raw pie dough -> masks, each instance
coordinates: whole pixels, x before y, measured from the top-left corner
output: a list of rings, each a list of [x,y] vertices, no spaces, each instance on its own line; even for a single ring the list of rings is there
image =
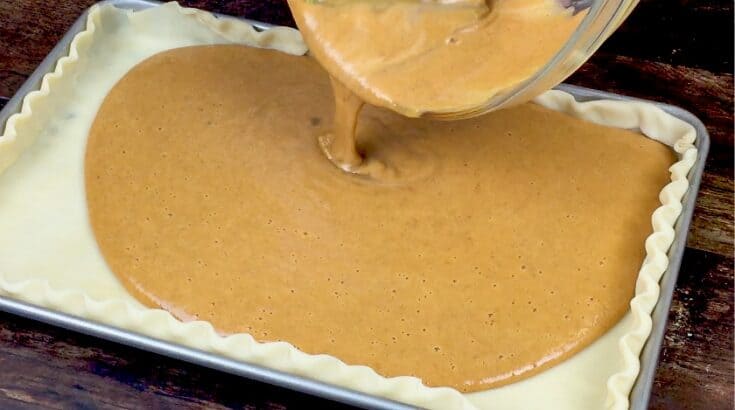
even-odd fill
[[[647,256],[640,271],[630,313],[604,336],[567,361],[526,380],[491,391],[462,396],[452,389],[423,387],[416,379],[405,377],[385,379],[365,367],[347,366],[327,355],[309,356],[284,343],[255,344],[249,336],[240,334],[224,338],[217,336],[205,322],[180,323],[161,310],[141,308],[121,287],[104,263],[90,230],[84,198],[83,159],[86,138],[98,107],[115,82],[136,64],[154,54],[172,48],[198,44],[241,43],[276,48],[295,54],[304,53],[304,46],[293,31],[280,29],[257,35],[245,24],[228,20],[217,21],[208,14],[170,5],[138,13],[123,12],[110,6],[95,8],[90,14],[86,30],[74,38],[69,57],[62,58],[53,73],[46,76],[40,90],[27,95],[21,113],[11,117],[0,140],[0,294],[212,352],[420,406],[438,408],[578,408],[627,408],[627,396],[637,373],[637,357],[650,330],[650,312],[658,297],[657,280],[666,268],[666,251],[673,238],[673,225],[681,209],[681,198],[688,186],[686,175],[696,157],[694,128],[647,104],[602,101],[579,104],[565,93],[552,91],[537,99],[540,104],[610,126],[640,129],[648,136],[674,147],[681,160],[671,167],[671,181],[659,195],[663,205],[654,212],[654,233],[646,241]]]

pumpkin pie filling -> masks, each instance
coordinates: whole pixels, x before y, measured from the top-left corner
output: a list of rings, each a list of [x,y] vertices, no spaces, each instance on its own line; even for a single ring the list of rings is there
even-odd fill
[[[611,328],[628,309],[659,191],[669,180],[667,169],[676,159],[668,147],[630,131],[594,125],[530,103],[469,120],[445,122],[408,118],[368,105],[361,112],[357,132],[357,151],[385,167],[379,179],[344,173],[325,159],[317,136],[329,133],[335,111],[328,75],[310,58],[239,46],[197,46],[163,52],[134,67],[108,94],[90,131],[85,161],[87,199],[91,223],[104,258],[132,294],[147,305],[164,307],[182,320],[205,319],[223,333],[249,332],[259,341],[288,341],[307,353],[327,353],[351,364],[366,364],[385,376],[414,375],[430,386],[450,386],[466,392],[483,390],[528,377],[572,355]]]

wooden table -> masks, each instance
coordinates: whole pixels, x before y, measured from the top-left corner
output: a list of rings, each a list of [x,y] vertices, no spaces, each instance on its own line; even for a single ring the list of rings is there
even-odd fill
[[[672,310],[651,404],[653,409],[731,409],[733,405],[733,9],[732,0],[642,0],[636,11],[602,49],[570,79],[571,83],[674,104],[694,112],[707,126],[713,140]],[[311,397],[243,379],[0,313],[0,408],[48,407],[53,408],[257,408],[276,409],[307,407],[334,408],[343,406]],[[6,102],[91,0],[60,0],[55,3],[41,0],[0,0],[0,106]],[[187,0],[186,5],[282,24],[293,24],[284,0]]]

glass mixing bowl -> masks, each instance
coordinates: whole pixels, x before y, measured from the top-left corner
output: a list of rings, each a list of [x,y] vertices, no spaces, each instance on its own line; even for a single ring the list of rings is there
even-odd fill
[[[587,9],[587,14],[581,24],[559,52],[542,68],[529,78],[518,85],[497,94],[485,103],[473,109],[455,112],[425,113],[425,117],[448,120],[467,118],[479,115],[495,110],[508,107],[529,101],[540,94],[562,82],[582,65],[621,24],[637,4],[639,0],[558,0],[567,7],[573,7],[579,12]]]
[[[574,7],[575,13],[586,13],[578,27],[558,52],[544,65],[532,75],[519,83],[496,93],[483,103],[470,108],[464,107],[453,110],[432,111],[422,112],[420,116],[445,120],[461,119],[475,116],[495,110],[508,107],[529,101],[538,95],[560,83],[580,67],[621,24],[638,2],[638,0],[555,0],[566,8]],[[364,0],[305,0],[306,2],[332,6]],[[431,0],[451,3],[458,0]],[[406,0],[410,1],[429,1],[427,0]],[[485,0],[491,3],[498,0]]]

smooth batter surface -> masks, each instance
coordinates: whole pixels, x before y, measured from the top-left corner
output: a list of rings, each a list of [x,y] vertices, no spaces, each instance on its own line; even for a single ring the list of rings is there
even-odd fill
[[[470,110],[486,103],[496,94],[519,84],[541,69],[562,47],[579,25],[586,13],[572,14],[572,9],[564,9],[557,0],[488,0],[420,1],[288,0],[295,19],[312,53],[329,73],[370,104],[387,107],[409,116],[419,116],[425,112],[440,113]]]
[[[366,364],[385,376],[415,375],[431,386],[446,385],[465,391],[481,390],[526,377],[569,356],[605,332],[627,311],[650,226],[650,218],[674,157],[667,147],[632,132],[597,126],[530,104],[458,123],[408,119],[370,106],[362,111],[358,132],[358,149],[396,170],[390,182],[370,180],[341,172],[324,157],[316,138],[331,128],[333,103],[328,77],[312,59],[234,45],[175,49],[155,56],[130,71],[107,96],[90,133],[86,157],[86,185],[91,222],[105,259],[131,292],[149,306],[162,306],[183,319],[206,319],[223,332],[248,332],[261,341],[285,340],[310,353],[327,353],[352,364]]]

